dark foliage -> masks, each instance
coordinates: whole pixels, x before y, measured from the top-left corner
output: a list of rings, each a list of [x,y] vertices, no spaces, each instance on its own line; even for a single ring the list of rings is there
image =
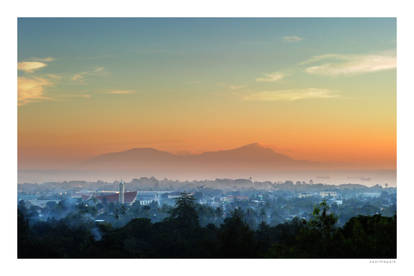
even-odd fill
[[[343,227],[336,227],[337,217],[329,211],[328,205],[324,202],[314,209],[313,216],[310,220],[296,219],[272,227],[263,222],[258,226],[256,231],[250,229],[246,221],[246,216],[240,209],[236,209],[218,226],[214,224],[200,225],[197,207],[194,203],[194,198],[187,194],[182,194],[169,216],[160,222],[153,223],[147,218],[135,218],[122,227],[114,228],[110,223],[97,223],[82,219],[83,206],[76,213],[59,220],[54,220],[29,222],[30,211],[19,205],[18,214],[18,258],[25,258],[396,258],[396,216],[386,217],[380,215],[352,217]]]

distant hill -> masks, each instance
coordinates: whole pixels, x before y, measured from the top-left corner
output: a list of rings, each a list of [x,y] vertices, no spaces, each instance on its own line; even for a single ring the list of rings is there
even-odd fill
[[[236,162],[256,162],[265,163],[269,162],[276,163],[291,163],[297,161],[287,156],[274,152],[272,149],[264,147],[257,143],[253,143],[234,149],[217,151],[207,152],[194,156],[192,156],[193,159],[208,162],[221,162],[225,161]]]
[[[40,182],[74,180],[109,180],[130,179],[143,176],[184,180],[192,180],[224,178],[233,179],[243,178],[247,179],[279,181],[281,180],[304,181],[314,180],[332,184],[357,183],[363,182],[368,185],[374,185],[380,183],[387,183],[395,186],[396,170],[364,170],[363,168],[356,170],[345,165],[331,162],[325,163],[294,159],[257,143],[254,143],[231,149],[206,152],[198,154],[175,154],[152,148],[134,148],[123,151],[107,153],[96,156],[88,160],[69,165],[62,169],[55,169],[48,167],[44,169],[29,169],[23,170],[19,167],[19,183],[28,182]]]
[[[257,143],[253,143],[240,147],[232,149],[206,152],[200,154],[178,155],[163,151],[151,148],[136,148],[120,152],[115,152],[103,154],[95,157],[82,164],[86,168],[109,170],[144,170],[155,171],[159,170],[166,171],[180,171],[184,170],[199,171],[211,170],[216,171],[223,171],[230,170],[235,171],[247,169],[257,171],[282,168],[289,169],[293,169],[301,167],[315,166],[317,163],[306,161],[293,159],[285,155],[276,152],[269,148],[264,147]]]

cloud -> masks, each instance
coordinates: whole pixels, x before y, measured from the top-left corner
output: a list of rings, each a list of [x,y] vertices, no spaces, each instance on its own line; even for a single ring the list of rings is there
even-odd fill
[[[37,101],[51,99],[44,95],[44,89],[45,87],[53,85],[50,81],[44,78],[36,78],[18,77],[18,106],[23,105],[28,103]]]
[[[272,72],[274,73],[269,73],[264,75],[264,77],[262,77],[256,78],[256,81],[259,82],[276,82],[286,77],[286,75],[282,73],[278,72]]]
[[[95,73],[104,71],[104,67],[96,67],[93,71],[94,73],[95,71]]]
[[[331,90],[327,89],[311,88],[307,88],[305,89],[292,89],[286,90],[264,91],[258,92],[243,96],[242,99],[246,101],[293,101],[309,99],[324,99],[335,98],[340,97],[340,95]]]
[[[47,74],[46,77],[47,77],[54,80],[61,80],[62,78],[62,76],[61,75],[53,74]]]
[[[135,92],[135,90],[113,90],[111,91],[110,91],[106,94],[121,95],[134,94]]]
[[[93,96],[89,94],[70,94],[68,95],[61,95],[58,97],[63,98],[82,98],[89,99]]]
[[[314,56],[305,61],[304,61],[299,64],[304,65],[309,64],[323,60],[332,59],[342,60],[346,60],[347,59],[347,55],[335,54],[326,54],[324,55]]]
[[[42,62],[19,62],[18,65],[18,70],[26,72],[31,73],[37,70],[47,66],[48,65]]]
[[[100,66],[96,67],[93,70],[89,71],[82,72],[74,74],[71,79],[74,81],[84,82],[85,78],[88,76],[96,76],[105,73],[105,68]]]
[[[284,36],[283,39],[284,41],[291,42],[298,42],[304,39],[298,36]]]
[[[72,80],[76,81],[81,80],[83,80],[85,75],[88,73],[85,72],[81,72],[83,73],[78,73],[73,75]]]
[[[18,62],[18,70],[23,71],[28,73],[32,73],[37,70],[38,70],[47,66],[46,62],[50,62],[54,60],[55,59],[51,57],[41,58],[33,57],[35,58],[31,58],[27,59],[30,61],[26,61]]]
[[[87,99],[91,98],[91,95],[86,93],[81,94],[77,93],[73,94],[61,94],[51,95],[45,96],[45,88],[48,87],[53,86],[62,79],[62,75],[52,74],[46,74],[41,77],[36,77],[33,75],[29,76],[31,77],[21,76],[18,77],[18,105],[21,106],[30,103],[34,102],[38,102],[46,100],[51,101],[58,101],[67,99],[72,98],[82,98]]]
[[[331,54],[315,56],[304,62],[301,63],[304,65],[319,63],[305,68],[305,72],[309,74],[332,76],[345,75],[350,75],[370,73],[387,70],[396,69],[396,54],[384,53],[382,54],[354,55],[347,55]]]
[[[42,58],[35,57],[28,59],[31,61],[46,62],[51,62],[55,60],[53,57],[48,57]]]
[[[229,89],[233,90],[237,90],[247,87],[244,85],[231,85],[230,84]]]

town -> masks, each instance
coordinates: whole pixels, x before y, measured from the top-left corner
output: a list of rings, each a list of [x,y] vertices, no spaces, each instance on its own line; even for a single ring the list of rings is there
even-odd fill
[[[257,229],[258,225],[263,222],[273,226],[298,218],[307,220],[311,217],[314,207],[324,201],[328,204],[332,212],[338,216],[338,226],[344,225],[350,218],[359,215],[373,215],[378,214],[391,217],[396,213],[396,188],[392,187],[377,185],[369,187],[358,184],[352,184],[332,185],[302,181],[267,182],[252,181],[252,179],[221,179],[197,181],[180,181],[142,177],[129,182],[115,181],[111,183],[100,181],[94,182],[74,181],[58,183],[54,182],[39,184],[19,184],[18,197],[19,207],[29,210],[31,219],[46,221],[50,219],[61,219],[76,213],[82,213],[85,219],[99,223],[108,223],[115,227],[121,227],[134,218],[147,218],[154,222],[158,222],[168,217],[178,198],[184,193],[190,194],[194,199],[199,213],[200,225],[204,226],[210,224],[220,225],[235,209],[241,210],[248,225],[253,229]]]

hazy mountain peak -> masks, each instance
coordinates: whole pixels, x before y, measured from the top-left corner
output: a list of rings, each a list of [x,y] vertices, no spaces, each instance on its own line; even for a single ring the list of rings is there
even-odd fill
[[[252,143],[234,149],[228,150],[231,151],[242,151],[260,154],[272,154],[281,155],[270,148],[258,143]]]
[[[130,152],[145,151],[149,151],[158,152],[159,150],[152,148],[148,147],[144,147],[142,148],[133,148],[123,151],[124,152]]]
[[[256,172],[271,171],[278,169],[296,169],[301,166],[308,166],[313,164],[305,161],[296,160],[275,151],[256,142],[232,149],[212,151],[198,154],[192,154],[180,155],[152,148],[133,148],[125,151],[105,154],[97,156],[91,159],[87,164],[89,169],[97,169],[111,171],[129,171],[150,173],[161,172],[167,174],[175,173],[179,174],[208,172],[211,173],[238,173],[241,171],[252,173]]]
[[[257,142],[254,143],[249,144],[239,147],[242,148],[266,148]]]

